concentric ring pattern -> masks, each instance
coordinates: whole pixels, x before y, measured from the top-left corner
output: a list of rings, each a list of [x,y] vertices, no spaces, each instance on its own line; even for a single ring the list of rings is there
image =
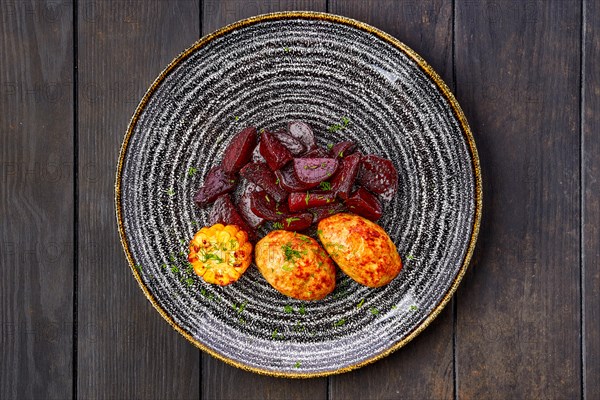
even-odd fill
[[[256,372],[294,377],[322,375],[348,370],[369,362],[404,344],[435,317],[458,284],[472,251],[480,216],[480,180],[474,144],[458,106],[437,77],[418,56],[374,29],[357,22],[324,14],[290,13],[259,17],[244,21],[205,38],[171,64],[149,91],[135,114],[124,143],[117,175],[117,211],[123,244],[141,287],[163,316],[197,346],[230,363]],[[340,272],[335,292],[320,302],[303,302],[286,298],[271,288],[253,266],[239,281],[224,288],[208,285],[195,277],[186,264],[187,242],[200,227],[207,225],[208,209],[198,209],[191,199],[211,167],[220,162],[224,150],[233,135],[249,124],[268,129],[283,128],[291,119],[311,123],[322,146],[341,140],[355,140],[363,153],[374,153],[391,159],[399,172],[399,192],[385,204],[384,217],[379,221],[395,243],[406,265],[398,278],[382,289],[371,289],[358,285]],[[345,118],[351,122],[341,130],[327,129]]]

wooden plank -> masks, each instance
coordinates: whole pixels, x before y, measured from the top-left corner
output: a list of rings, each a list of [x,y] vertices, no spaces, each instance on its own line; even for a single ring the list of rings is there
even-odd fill
[[[72,7],[66,0],[50,4],[37,1],[0,2],[0,266],[0,359],[0,399],[31,399],[35,398],[64,399],[72,397],[73,279],[73,88]]]
[[[78,17],[79,38],[78,42],[79,176],[78,354],[77,392],[80,398],[174,399],[199,397],[199,351],[166,323],[148,302],[132,277],[119,241],[114,213],[114,175],[120,146],[130,119],[143,94],[163,68],[184,49],[190,46],[199,36],[199,2],[195,0],[150,1],[104,2],[79,2]]]
[[[583,281],[584,333],[584,396],[588,399],[600,399],[600,382],[598,378],[600,374],[600,199],[598,195],[600,191],[600,116],[598,112],[600,108],[600,70],[598,66],[600,59],[600,5],[598,1],[589,0],[585,2],[583,72],[584,95],[583,134],[583,161],[582,165],[583,189]]]
[[[323,399],[327,397],[327,378],[311,379],[308,383],[302,380],[280,379],[247,372],[224,363],[204,353],[202,359],[202,398],[209,399],[217,398],[230,399]],[[325,11],[326,7],[325,0],[270,0],[266,1],[250,0],[205,0],[203,10],[203,21],[202,28],[203,34],[207,34],[225,25],[250,16],[271,12],[287,10],[302,10]]]
[[[578,2],[517,2],[509,1],[461,1],[456,3],[455,71],[458,96],[474,131],[482,163],[484,183],[484,219],[480,236],[480,260],[459,289],[457,307],[457,396],[465,399],[548,398],[581,398],[580,293],[580,186],[579,182],[580,120],[579,88],[581,8]]]
[[[453,323],[452,308],[450,303],[438,318],[419,336],[405,347],[383,360],[354,372],[337,376],[331,378],[331,399],[364,398],[449,399],[453,397],[454,386],[453,373]],[[436,0],[426,1],[364,0],[332,0],[330,4],[332,13],[348,16],[370,24],[394,36],[420,54],[442,77],[449,86],[453,87],[452,70],[452,2]]]

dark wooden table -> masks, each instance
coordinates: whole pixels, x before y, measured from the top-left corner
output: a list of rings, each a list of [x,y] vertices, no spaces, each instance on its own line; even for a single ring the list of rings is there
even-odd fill
[[[149,399],[351,399],[382,398],[433,399],[600,399],[600,0],[549,1],[327,0],[300,1],[126,0],[1,0],[0,5],[0,399],[132,398]],[[480,154],[484,181],[484,215],[475,260],[451,304],[417,339],[385,359],[351,373],[312,380],[279,379],[244,372],[204,354],[169,327],[145,298],[130,273],[118,238],[113,202],[115,168],[121,141],[134,108],[153,79],[181,51],[203,35],[236,20],[256,14],[291,9],[326,11],[359,19],[394,35],[427,59],[452,88],[470,121]]]

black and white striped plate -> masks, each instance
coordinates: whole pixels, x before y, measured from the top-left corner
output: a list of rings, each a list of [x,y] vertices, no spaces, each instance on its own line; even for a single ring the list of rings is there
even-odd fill
[[[382,357],[410,341],[432,321],[453,295],[470,261],[478,232],[482,207],[481,176],[474,140],[459,105],[441,79],[416,53],[394,38],[364,23],[330,14],[303,12],[288,12],[258,16],[235,23],[199,40],[170,64],[152,84],[134,114],[123,143],[116,176],[116,212],[122,243],[134,276],[147,298],[166,320],[196,346],[226,362],[254,372],[287,377],[320,376],[352,370]],[[248,124],[267,129],[283,128],[291,119],[311,123],[322,146],[345,139],[355,140],[362,152],[378,154],[392,160],[399,173],[399,191],[386,205],[380,224],[396,244],[405,265],[400,275],[389,285],[376,290],[360,286],[339,272],[336,290],[324,300],[308,303],[284,297],[268,285],[254,266],[237,282],[226,287],[209,286],[191,272],[186,262],[187,242],[200,227],[207,225],[208,210],[198,209],[191,199],[211,167],[219,163],[231,137]],[[327,129],[339,123],[343,129]]]

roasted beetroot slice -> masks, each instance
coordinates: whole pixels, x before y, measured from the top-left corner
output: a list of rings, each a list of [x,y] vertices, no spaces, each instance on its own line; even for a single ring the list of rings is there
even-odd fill
[[[344,202],[349,211],[374,221],[378,220],[382,215],[382,206],[376,196],[365,189],[361,187]]]
[[[398,174],[392,162],[388,159],[373,155],[362,156],[357,181],[357,183],[372,192],[380,195],[384,200],[389,201],[397,191],[398,185]]]
[[[359,169],[361,157],[357,152],[342,159],[337,173],[331,181],[332,191],[339,197],[344,200],[348,198],[355,182]]]
[[[293,192],[288,197],[288,209],[292,212],[302,211],[313,207],[317,207],[326,205],[331,203],[335,201],[335,193],[331,192]]]
[[[267,192],[270,196],[274,198],[276,202],[282,202],[287,197],[288,193],[279,186],[277,182],[277,178],[274,173],[267,165],[266,163],[249,163],[240,170],[240,174],[249,181],[259,186]]]
[[[203,186],[198,190],[194,196],[194,200],[197,205],[201,207],[213,202],[216,198],[225,193],[231,192],[235,189],[237,182],[237,178],[233,175],[227,174],[221,166],[216,166],[209,171],[205,179]]]
[[[298,214],[293,214],[286,218],[280,220],[280,222],[283,226],[283,229],[290,231],[302,231],[309,228],[312,225],[313,217],[311,213],[296,213]]]
[[[252,156],[252,152],[257,142],[257,132],[255,127],[249,126],[236,135],[225,150],[222,163],[221,165],[224,171],[229,174],[237,173],[243,166],[249,162]]]
[[[298,156],[304,153],[306,149],[302,142],[288,134],[284,131],[278,131],[272,133],[274,137],[282,143],[290,152],[294,156]]]
[[[219,223],[227,225],[236,225],[247,233],[251,241],[256,241],[256,233],[246,222],[242,217],[236,208],[229,195],[225,194],[216,199],[209,216],[209,223],[212,225]]]
[[[270,196],[264,191],[250,193],[250,206],[253,213],[260,217],[270,221],[277,221],[289,215],[289,211],[285,204],[279,204]]]
[[[325,218],[338,213],[346,211],[346,207],[341,203],[337,202],[334,202],[327,205],[319,207],[315,207],[310,210],[312,214],[313,218],[313,224]]]
[[[265,221],[265,219],[257,215],[252,211],[251,206],[251,196],[253,192],[261,191],[259,187],[251,183],[250,183],[240,198],[238,202],[238,208],[241,215],[248,224],[250,226],[255,229],[262,225]]]
[[[328,180],[336,171],[338,167],[338,161],[333,158],[296,158],[294,161],[294,171],[299,181],[303,183],[310,184],[319,183]]]
[[[293,165],[288,165],[275,172],[277,180],[276,181],[283,189],[289,193],[296,192],[305,191],[310,189],[318,185],[318,183],[307,184],[299,181],[295,174]]]
[[[312,149],[303,155],[303,158],[331,158],[328,152],[320,147],[317,147]]]
[[[316,147],[315,137],[312,128],[307,124],[303,122],[299,121],[293,121],[288,124],[288,128],[287,130],[290,135],[291,136],[299,140],[305,147],[308,150],[312,149]]]
[[[269,167],[274,171],[279,169],[293,159],[292,153],[271,133],[267,131],[264,131],[261,136],[260,145],[260,153],[265,159]]]
[[[356,144],[352,141],[344,141],[335,144],[332,148],[330,152],[330,156],[336,158],[343,158],[353,153],[356,149]]]

